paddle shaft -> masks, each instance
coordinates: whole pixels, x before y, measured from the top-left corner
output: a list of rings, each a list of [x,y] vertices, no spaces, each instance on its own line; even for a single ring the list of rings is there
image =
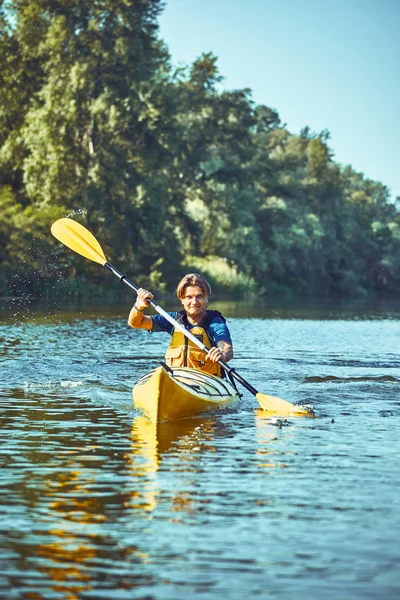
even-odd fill
[[[189,339],[198,347],[206,353],[208,353],[209,348],[204,344],[181,324],[172,317],[172,316],[156,303],[149,298],[148,302],[152,307],[178,330]],[[248,391],[254,395],[258,394],[258,391],[242,377],[232,368],[227,365],[224,361],[219,360],[218,363],[224,371],[228,373],[245,387]],[[104,266],[116,276],[117,276],[119,280],[137,293],[139,289],[127,276],[122,273],[107,261]]]

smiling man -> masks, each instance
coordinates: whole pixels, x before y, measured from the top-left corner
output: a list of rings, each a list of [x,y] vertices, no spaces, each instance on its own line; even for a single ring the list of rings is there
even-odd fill
[[[131,327],[145,329],[153,332],[160,331],[169,332],[172,336],[171,341],[166,353],[166,364],[171,367],[185,366],[201,370],[214,375],[221,376],[221,369],[218,363],[219,359],[227,362],[233,358],[233,349],[230,333],[223,316],[217,311],[207,309],[208,300],[211,293],[211,287],[204,277],[196,273],[192,273],[184,276],[177,286],[176,293],[185,310],[170,313],[173,318],[178,321],[210,349],[207,355],[196,346],[161,315],[149,316],[143,314],[144,309],[148,306],[148,299],[152,299],[153,295],[147,290],[140,288],[137,293],[137,298],[128,318],[128,323]]]

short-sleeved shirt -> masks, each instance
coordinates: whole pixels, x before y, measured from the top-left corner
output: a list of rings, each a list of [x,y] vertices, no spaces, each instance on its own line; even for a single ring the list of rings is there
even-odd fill
[[[219,341],[224,341],[232,344],[230,333],[226,324],[222,318],[216,315],[207,326],[207,333],[212,339],[215,345],[217,345]],[[174,327],[172,323],[171,323],[161,315],[154,316],[151,316],[152,320],[152,332],[167,332],[172,335]],[[176,321],[181,314],[177,312],[168,312]],[[196,326],[189,323],[186,318],[186,324],[189,330]]]

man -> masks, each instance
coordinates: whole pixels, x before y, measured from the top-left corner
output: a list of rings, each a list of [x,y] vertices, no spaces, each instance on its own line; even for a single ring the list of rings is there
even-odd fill
[[[140,328],[155,332],[160,331],[166,331],[172,335],[171,341],[166,353],[166,362],[169,367],[185,366],[201,370],[214,375],[222,376],[219,360],[227,362],[233,358],[233,348],[230,334],[224,318],[218,311],[207,310],[208,299],[211,293],[211,287],[205,278],[201,275],[193,273],[184,276],[177,286],[176,295],[184,307],[183,311],[170,313],[173,318],[178,321],[210,349],[207,355],[196,346],[161,315],[149,316],[143,314],[144,309],[148,306],[148,300],[153,298],[151,292],[142,288],[138,289],[136,301],[128,317],[128,324],[134,328]]]

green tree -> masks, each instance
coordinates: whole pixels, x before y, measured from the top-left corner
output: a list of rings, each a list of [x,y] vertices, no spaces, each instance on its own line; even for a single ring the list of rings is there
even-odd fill
[[[141,283],[166,290],[189,265],[205,270],[220,288],[312,295],[394,293],[400,291],[399,254],[399,205],[392,202],[386,187],[334,162],[328,130],[315,134],[306,126],[295,136],[281,122],[277,109],[255,105],[250,90],[226,90],[213,53],[203,54],[187,67],[173,69],[166,45],[159,39],[157,18],[163,6],[159,0],[7,0],[0,9],[0,200],[0,234],[3,283],[18,268],[23,269],[25,284],[39,294],[48,289],[55,269],[43,267],[43,256],[54,256],[78,286],[85,276],[76,258],[63,251],[48,234],[52,220],[70,214],[83,214],[83,221],[101,240],[107,255]],[[94,266],[89,279],[104,278]],[[41,276],[28,279],[29,268]]]

